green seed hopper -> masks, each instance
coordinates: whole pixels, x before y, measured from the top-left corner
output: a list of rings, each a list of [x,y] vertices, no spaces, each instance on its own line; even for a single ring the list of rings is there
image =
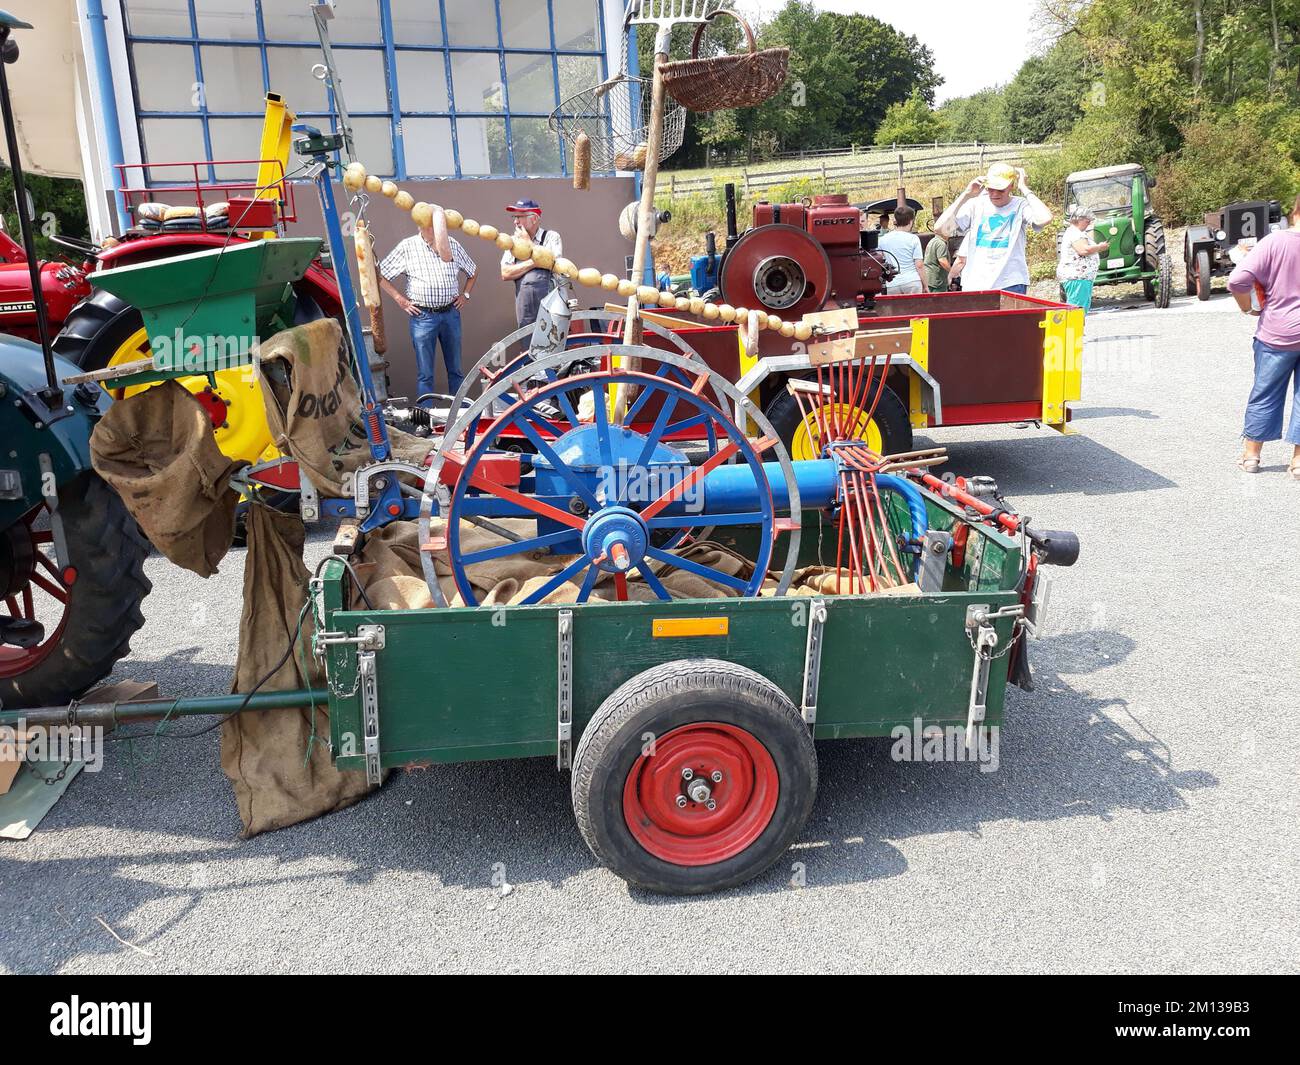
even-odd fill
[[[90,277],[91,284],[121,298],[141,311],[153,354],[151,366],[138,362],[117,367],[122,373],[112,378],[115,388],[196,374],[210,374],[249,363],[249,353],[261,338],[292,325],[295,303],[293,283],[301,278],[323,245],[319,238],[282,238],[247,242],[94,273]]]

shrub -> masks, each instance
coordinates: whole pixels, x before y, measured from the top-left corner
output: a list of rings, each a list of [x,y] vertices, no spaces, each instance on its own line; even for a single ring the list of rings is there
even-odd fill
[[[1183,146],[1161,161],[1156,198],[1157,208],[1168,221],[1190,221],[1238,200],[1277,199],[1288,205],[1300,186],[1300,168],[1293,157],[1295,129],[1295,117],[1250,105],[1232,114],[1195,121],[1183,128]]]

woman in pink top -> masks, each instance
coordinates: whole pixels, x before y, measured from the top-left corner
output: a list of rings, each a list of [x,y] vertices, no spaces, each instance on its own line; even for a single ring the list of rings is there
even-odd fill
[[[1290,218],[1291,229],[1273,232],[1263,238],[1231,273],[1227,285],[1242,311],[1259,317],[1254,340],[1255,381],[1246,408],[1243,433],[1245,450],[1238,464],[1246,473],[1259,473],[1262,443],[1283,438],[1294,446],[1288,469],[1291,477],[1300,481],[1300,196],[1296,199]],[[1287,391],[1292,393],[1291,413],[1284,435],[1282,426]]]

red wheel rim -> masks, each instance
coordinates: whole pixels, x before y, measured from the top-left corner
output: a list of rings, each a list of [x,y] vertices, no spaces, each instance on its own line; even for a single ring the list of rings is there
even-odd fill
[[[43,504],[26,515],[8,530],[0,531],[0,537],[9,536],[20,550],[30,549],[32,556],[27,580],[19,582],[11,581],[12,574],[0,572],[0,593],[13,589],[2,599],[3,611],[11,617],[39,621],[46,627],[42,642],[28,649],[0,644],[0,678],[9,678],[23,674],[47,658],[58,646],[67,621],[69,589],[55,561],[46,553],[52,543],[52,531],[34,528],[47,510]]]
[[[726,723],[699,722],[674,729],[656,741],[653,753],[640,756],[628,772],[623,795],[624,817],[635,840],[655,857],[678,866],[702,866],[725,861],[750,847],[769,825],[779,799],[779,779],[775,763],[766,748],[748,731]],[[692,781],[705,784],[715,808],[687,796]],[[689,781],[683,771],[691,770]]]

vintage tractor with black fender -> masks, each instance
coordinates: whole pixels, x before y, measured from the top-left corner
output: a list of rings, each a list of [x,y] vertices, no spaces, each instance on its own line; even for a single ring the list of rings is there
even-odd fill
[[[1288,227],[1279,201],[1257,201],[1232,202],[1219,210],[1205,214],[1203,224],[1189,226],[1185,232],[1184,251],[1187,291],[1204,301],[1209,299],[1214,278],[1228,275],[1261,238],[1276,230]]]

